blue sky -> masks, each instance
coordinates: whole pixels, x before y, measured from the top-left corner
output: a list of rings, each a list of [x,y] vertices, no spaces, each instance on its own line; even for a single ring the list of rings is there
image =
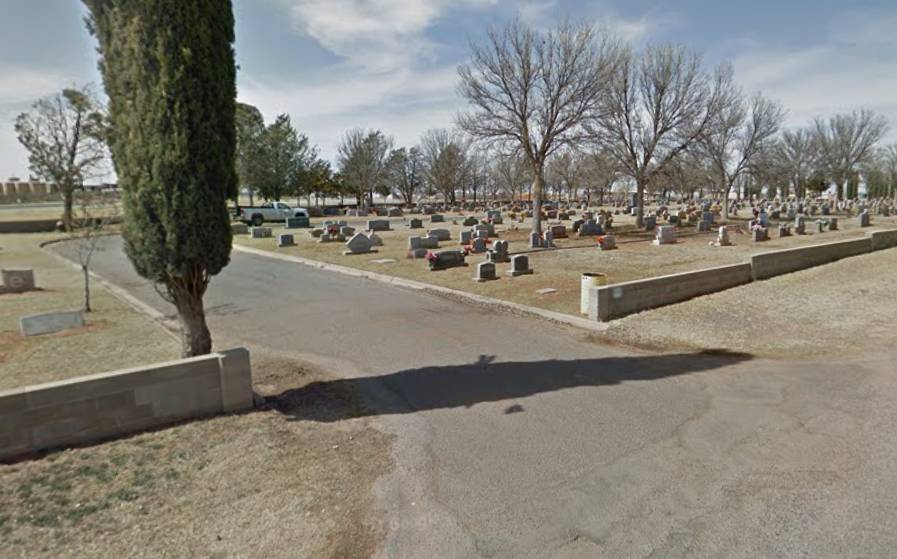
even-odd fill
[[[680,42],[703,52],[708,65],[727,59],[734,64],[737,79],[747,91],[760,91],[786,105],[789,126],[801,125],[818,116],[865,106],[886,114],[897,129],[897,3],[892,1],[760,0],[750,2],[630,0],[235,0],[239,98],[258,106],[269,120],[279,113],[290,113],[296,126],[320,146],[322,155],[331,159],[344,132],[355,126],[381,129],[402,145],[412,145],[426,128],[447,127],[463,104],[455,95],[456,67],[466,57],[468,38],[477,38],[490,23],[501,22],[517,14],[535,27],[545,27],[562,18],[597,20],[636,45],[652,42]],[[99,87],[93,40],[84,29],[82,5],[75,0],[0,0],[0,145],[0,177],[27,176],[27,157],[16,141],[12,127],[13,118],[36,99],[73,84],[95,83]]]

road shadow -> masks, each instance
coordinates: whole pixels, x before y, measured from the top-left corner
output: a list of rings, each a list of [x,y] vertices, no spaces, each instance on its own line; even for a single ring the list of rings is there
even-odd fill
[[[330,422],[356,417],[414,413],[422,411],[473,406],[480,403],[513,400],[538,394],[582,387],[609,386],[631,381],[650,381],[716,369],[750,360],[752,355],[718,350],[710,350],[696,353],[569,360],[551,360],[531,362],[495,362],[495,357],[483,355],[474,363],[459,365],[426,367],[401,371],[384,375],[316,382],[266,398],[268,405],[295,420]],[[358,404],[350,407],[325,405],[332,399],[345,399],[347,394],[356,395]],[[524,408],[512,405],[506,413],[520,413]]]

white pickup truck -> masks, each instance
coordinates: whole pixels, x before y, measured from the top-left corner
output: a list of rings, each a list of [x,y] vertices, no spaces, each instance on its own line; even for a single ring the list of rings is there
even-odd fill
[[[289,217],[309,217],[308,209],[302,208],[291,208],[289,205],[282,202],[269,202],[258,206],[244,207],[240,209],[239,217],[242,222],[256,226],[261,226],[264,222],[279,221],[283,221]]]

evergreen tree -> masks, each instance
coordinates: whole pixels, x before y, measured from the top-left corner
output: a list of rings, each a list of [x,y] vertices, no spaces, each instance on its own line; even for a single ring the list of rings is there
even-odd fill
[[[123,197],[125,251],[140,275],[154,282],[176,307],[182,323],[184,355],[209,354],[212,344],[204,313],[203,297],[211,278],[229,263],[232,238],[226,201],[237,196],[235,149],[235,101],[234,20],[231,0],[83,0],[89,11],[88,26],[99,42],[99,67],[109,99],[110,148]]]

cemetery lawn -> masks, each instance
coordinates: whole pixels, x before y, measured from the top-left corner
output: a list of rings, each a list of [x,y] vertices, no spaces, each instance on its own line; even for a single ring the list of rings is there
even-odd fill
[[[897,249],[888,249],[738,287],[677,304],[633,315],[611,322],[609,329],[593,339],[601,344],[611,341],[648,348],[717,348],[777,358],[807,358],[861,356],[893,345],[897,299],[894,292],[894,272],[897,268]]]
[[[349,416],[360,406],[353,394],[317,394],[314,401],[279,403],[255,412],[196,421],[102,444],[51,454],[42,459],[0,466],[0,533],[5,557],[275,557],[368,557],[375,551],[383,532],[370,513],[373,506],[373,483],[390,468],[391,438],[373,427],[373,420],[364,417],[331,422],[295,420],[289,405],[302,405],[301,414]],[[286,359],[253,353],[254,375],[272,395],[330,378],[324,373]]]
[[[180,357],[180,343],[160,326],[114,296],[94,281],[91,290],[94,311],[85,315],[86,327],[47,335],[24,337],[19,333],[19,318],[28,315],[63,310],[77,310],[83,307],[83,281],[81,273],[38,247],[41,242],[62,237],[55,233],[41,234],[0,234],[0,264],[10,268],[33,268],[37,285],[41,290],[20,294],[0,294],[0,390],[53,381],[89,374],[173,359]]]
[[[516,224],[506,217],[504,225],[495,226],[500,239],[508,240],[511,254],[527,252],[535,273],[514,278],[505,276],[510,264],[497,264],[498,281],[479,283],[472,280],[477,262],[484,260],[483,254],[467,256],[468,266],[430,272],[425,261],[406,258],[409,235],[426,235],[427,228],[443,228],[451,231],[453,240],[440,243],[442,249],[457,249],[463,218],[446,213],[446,223],[430,224],[428,216],[409,216],[391,219],[393,231],[376,233],[385,241],[377,253],[346,256],[344,243],[319,243],[304,229],[288,230],[295,235],[297,247],[276,248],[276,235],[285,231],[277,224],[265,224],[273,228],[274,238],[252,239],[247,235],[235,235],[234,243],[281,254],[292,255],[412,280],[578,316],[579,310],[581,273],[594,272],[606,274],[608,283],[616,283],[748,261],[754,253],[861,237],[873,229],[897,227],[897,218],[876,217],[871,228],[858,229],[855,219],[840,217],[840,231],[813,234],[814,220],[808,219],[807,228],[810,234],[754,243],[746,232],[730,234],[735,246],[717,247],[708,245],[716,236],[716,232],[696,234],[693,227],[683,228],[675,245],[656,246],[652,244],[653,233],[635,232],[632,217],[614,215],[619,250],[599,251],[593,238],[571,237],[555,241],[559,249],[530,251],[527,241],[530,223]],[[341,218],[326,219],[344,219],[359,232],[364,229],[367,218]],[[424,222],[425,229],[410,230],[405,223],[412,217],[420,217]],[[733,219],[729,222],[746,230],[746,220]],[[536,291],[551,287],[557,291],[542,295]],[[312,224],[320,224],[325,219],[314,218]],[[572,228],[572,221],[565,221],[568,231]],[[394,262],[376,262],[385,258]]]

